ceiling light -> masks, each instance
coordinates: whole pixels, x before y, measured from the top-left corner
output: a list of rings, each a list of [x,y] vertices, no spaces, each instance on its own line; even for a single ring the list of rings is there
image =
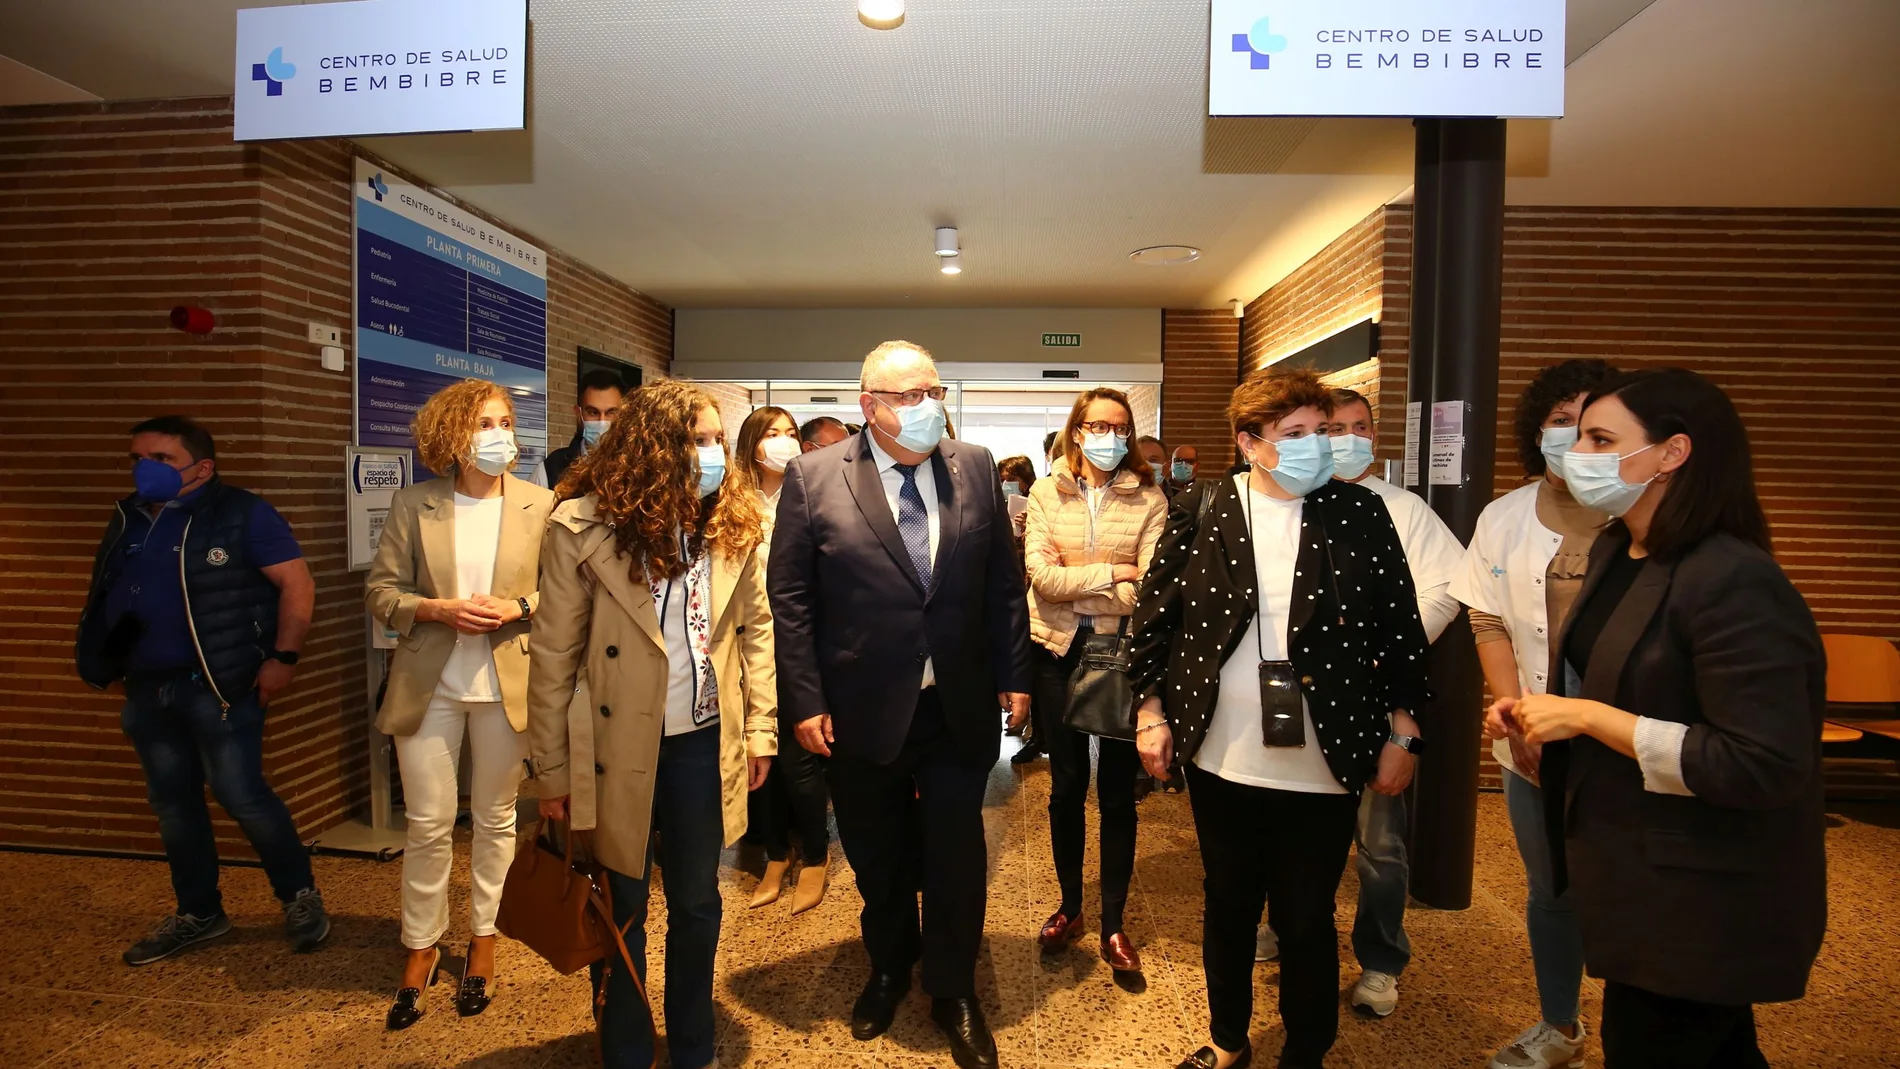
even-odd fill
[[[868,27],[881,30],[895,29],[905,21],[905,0],[858,0],[857,8],[859,21]]]
[[[953,227],[940,227],[935,230],[935,254],[941,257],[953,256],[959,252],[958,231]]]
[[[1129,258],[1136,263],[1154,266],[1166,266],[1186,264],[1198,260],[1202,254],[1200,249],[1183,245],[1161,245],[1136,250],[1129,254]]]
[[[956,275],[961,273],[960,254],[953,253],[940,259],[940,271],[946,275]]]

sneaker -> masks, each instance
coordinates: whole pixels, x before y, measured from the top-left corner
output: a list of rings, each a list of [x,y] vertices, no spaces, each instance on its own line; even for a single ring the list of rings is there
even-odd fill
[[[1276,935],[1269,925],[1262,924],[1257,931],[1255,962],[1273,962],[1279,959],[1279,949]]]
[[[1381,972],[1368,970],[1363,972],[1351,995],[1351,1004],[1355,1010],[1374,1017],[1383,1018],[1394,1012],[1398,1003],[1397,977]]]
[[[295,899],[284,906],[285,918],[285,933],[294,951],[302,953],[316,949],[328,935],[330,926],[321,896],[313,887],[299,892]]]
[[[1541,1021],[1520,1035],[1513,1043],[1497,1053],[1489,1064],[1492,1069],[1582,1069],[1584,1062],[1582,1053],[1588,1033],[1580,1020],[1576,1039],[1570,1039],[1548,1023]]]
[[[170,915],[160,921],[148,936],[125,951],[121,956],[125,963],[132,966],[141,966],[166,958],[191,945],[210,940],[228,933],[232,926],[227,915],[221,912],[213,917],[201,918],[181,913]]]

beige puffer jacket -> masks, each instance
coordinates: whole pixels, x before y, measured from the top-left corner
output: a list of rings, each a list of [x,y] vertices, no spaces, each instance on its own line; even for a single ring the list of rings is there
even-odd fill
[[[1114,565],[1133,564],[1144,575],[1167,520],[1168,502],[1159,487],[1143,485],[1133,470],[1121,470],[1102,496],[1098,514],[1092,517],[1084,488],[1070,470],[1066,459],[1058,459],[1050,476],[1038,481],[1031,490],[1026,520],[1025,550],[1029,587],[1028,598],[1033,639],[1058,656],[1066,656],[1083,616],[1121,617],[1133,614],[1140,581],[1113,582]],[[1111,630],[1112,621],[1096,623],[1097,631]]]

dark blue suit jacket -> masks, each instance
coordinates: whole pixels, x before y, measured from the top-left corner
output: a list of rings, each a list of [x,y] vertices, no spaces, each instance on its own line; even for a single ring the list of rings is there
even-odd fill
[[[1013,532],[993,456],[983,448],[946,439],[933,457],[942,529],[928,589],[919,583],[885,496],[871,448],[862,434],[795,459],[787,468],[769,553],[768,586],[775,626],[779,700],[783,729],[824,713],[832,715],[836,749],[881,764],[897,758],[910,727],[927,658],[932,660],[946,724],[961,749],[994,761],[1000,738],[999,692],[1029,692],[1030,666],[1026,594],[1015,559]]]

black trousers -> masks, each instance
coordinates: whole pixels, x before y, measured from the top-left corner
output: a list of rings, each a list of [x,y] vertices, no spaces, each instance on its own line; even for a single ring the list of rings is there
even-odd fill
[[[1204,868],[1203,959],[1214,1043],[1229,1052],[1247,1049],[1252,1014],[1255,936],[1265,906],[1281,952],[1280,1011],[1287,1031],[1281,1066],[1316,1067],[1337,1038],[1339,1006],[1339,960],[1334,918],[1335,896],[1353,838],[1359,799],[1353,795],[1314,794],[1257,787],[1230,782],[1189,763],[1185,772]]]
[[[1049,812],[1054,863],[1062,896],[1061,911],[1075,918],[1081,907],[1087,805],[1093,736],[1072,730],[1061,722],[1069,680],[1080,658],[1081,638],[1079,634],[1066,656],[1058,657],[1040,645],[1033,647],[1034,706],[1045,711],[1042,730],[1051,773]],[[1136,851],[1137,816],[1134,781],[1141,765],[1133,742],[1102,737],[1095,772],[1100,823],[1102,934],[1121,932]]]
[[[841,843],[855,874],[862,899],[861,929],[874,970],[906,978],[921,956],[923,989],[933,997],[974,997],[976,964],[985,920],[987,861],[982,802],[992,761],[960,749],[946,728],[937,691],[922,691],[904,747],[895,761],[880,765],[836,749],[827,769]],[[921,887],[923,905],[920,923],[918,893]]]
[[[824,758],[805,750],[791,734],[780,735],[779,752],[773,762],[766,785],[748,796],[749,832],[747,838],[762,845],[769,860],[780,861],[790,858],[793,832],[797,836],[800,860],[809,865],[825,865],[828,855],[829,833],[829,794],[825,779]]]
[[[1768,1063],[1758,1046],[1752,1005],[1718,1005],[1673,998],[1611,980],[1605,984],[1601,1029],[1605,1069],[1766,1069]]]

